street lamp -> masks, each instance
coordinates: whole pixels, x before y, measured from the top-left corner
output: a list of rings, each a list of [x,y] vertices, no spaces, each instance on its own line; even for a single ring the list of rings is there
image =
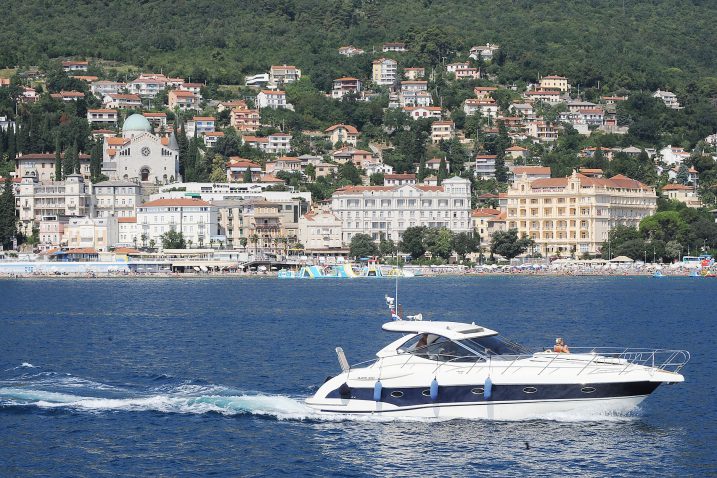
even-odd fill
[[[646,249],[644,252],[644,262],[646,265]]]

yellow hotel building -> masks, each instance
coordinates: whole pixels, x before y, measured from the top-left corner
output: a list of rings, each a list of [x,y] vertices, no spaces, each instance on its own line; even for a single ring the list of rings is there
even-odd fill
[[[617,225],[637,226],[642,218],[655,214],[657,197],[654,189],[623,175],[618,175],[609,179],[588,177],[575,172],[571,176],[560,178],[547,178],[531,180],[524,175],[516,179],[507,193],[507,227],[517,229],[519,236],[527,235],[535,241],[537,251],[546,256],[590,253],[597,255],[603,242],[607,241],[609,229]]]

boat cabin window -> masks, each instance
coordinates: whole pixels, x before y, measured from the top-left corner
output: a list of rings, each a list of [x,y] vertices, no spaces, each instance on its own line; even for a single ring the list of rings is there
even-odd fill
[[[409,353],[426,359],[444,362],[448,361],[463,362],[472,362],[483,358],[455,342],[445,337],[433,334],[419,334],[402,345],[398,350],[399,353]]]
[[[472,350],[480,354],[493,356],[498,355],[520,355],[529,354],[530,352],[527,348],[498,335],[494,335],[461,340],[459,343]]]

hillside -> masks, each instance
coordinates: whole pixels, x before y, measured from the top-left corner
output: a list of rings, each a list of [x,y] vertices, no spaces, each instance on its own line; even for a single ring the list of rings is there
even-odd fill
[[[0,68],[18,65],[41,64],[45,59],[70,56],[98,58],[132,63],[147,70],[159,70],[222,83],[238,83],[244,75],[265,71],[270,64],[287,62],[300,66],[319,88],[326,88],[333,77],[348,74],[367,75],[368,55],[359,60],[340,57],[335,48],[348,43],[370,50],[384,41],[407,41],[413,52],[403,57],[405,63],[435,64],[466,52],[473,44],[490,42],[501,44],[500,68],[493,66],[501,81],[529,81],[549,72],[568,76],[573,84],[590,87],[642,89],[671,88],[680,89],[695,79],[717,76],[717,51],[713,48],[717,32],[714,1],[705,0],[502,0],[463,2],[456,0],[335,0],[260,0],[229,2],[202,0],[83,1],[59,0],[53,2],[29,0],[15,3],[0,19],[3,47],[0,51]]]

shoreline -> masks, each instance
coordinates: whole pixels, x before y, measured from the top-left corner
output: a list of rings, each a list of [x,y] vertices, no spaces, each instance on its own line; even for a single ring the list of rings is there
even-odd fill
[[[91,274],[85,273],[46,274],[41,273],[19,274],[0,274],[0,280],[25,279],[147,279],[219,279],[223,278],[248,279],[278,279],[277,273],[235,273],[231,272],[217,273],[128,273]],[[653,271],[631,271],[541,271],[519,272],[445,272],[424,274],[410,278],[398,277],[403,280],[443,277],[488,277],[511,276],[536,277],[653,277]],[[344,280],[381,279],[392,280],[396,278],[387,276],[378,278],[372,277],[338,278],[322,278],[326,280]],[[675,271],[675,273],[664,273],[664,278],[675,277],[691,277],[688,271]],[[299,280],[303,281],[322,280],[322,279],[281,279],[285,281]],[[699,276],[696,278],[712,278],[709,276]]]

